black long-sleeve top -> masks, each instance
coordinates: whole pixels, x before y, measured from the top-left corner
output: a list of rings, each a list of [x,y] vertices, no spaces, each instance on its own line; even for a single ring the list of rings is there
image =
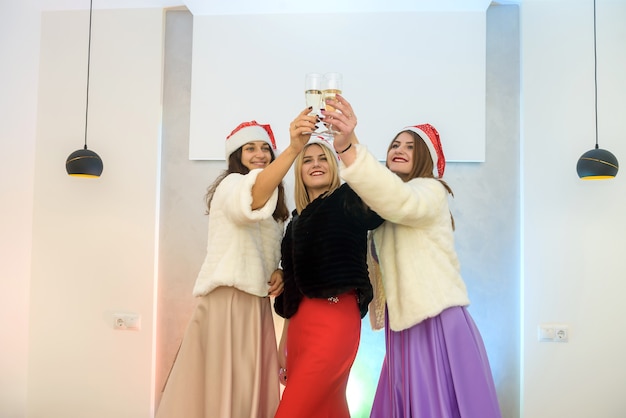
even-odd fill
[[[277,314],[285,318],[290,318],[297,310],[303,295],[310,298],[327,298],[339,295],[352,290],[356,291],[361,317],[366,316],[368,304],[372,299],[372,287],[369,280],[366,257],[367,237],[368,230],[374,229],[383,223],[383,219],[366,207],[359,197],[346,183],[331,193],[323,195],[314,200],[298,216],[294,210],[292,221],[288,224],[281,246],[282,264],[284,275],[284,292],[275,299],[274,306]]]

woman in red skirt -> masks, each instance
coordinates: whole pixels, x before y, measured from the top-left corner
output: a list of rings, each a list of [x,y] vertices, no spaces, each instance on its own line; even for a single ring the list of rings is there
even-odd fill
[[[360,339],[361,319],[367,312],[367,307],[372,298],[372,288],[369,281],[366,258],[367,248],[367,233],[381,224],[383,220],[368,208],[347,184],[341,184],[338,172],[338,160],[332,147],[323,137],[312,137],[294,163],[296,207],[282,242],[282,266],[284,277],[284,292],[276,298],[274,306],[277,313],[286,319],[279,349],[279,361],[286,375],[285,388],[275,418],[346,418],[350,416],[346,396],[346,389],[350,370],[356,356]],[[299,117],[291,125],[292,130],[309,124],[308,119]]]

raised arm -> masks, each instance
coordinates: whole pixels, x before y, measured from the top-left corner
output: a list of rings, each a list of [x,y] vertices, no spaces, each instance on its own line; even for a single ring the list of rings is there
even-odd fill
[[[323,111],[324,118],[325,123],[332,123],[334,129],[338,131],[334,136],[333,145],[341,161],[347,166],[351,165],[356,157],[356,153],[354,145],[359,143],[358,139],[354,131],[357,124],[357,118],[349,102],[342,95],[336,95],[335,100],[327,100],[328,104],[340,111],[331,112]]]
[[[269,199],[274,191],[281,182],[295,160],[295,159],[309,139],[310,135],[304,133],[313,131],[316,120],[316,116],[307,116],[311,109],[307,108],[302,111],[291,123],[289,128],[290,138],[290,144],[284,151],[259,174],[252,189],[252,209],[254,210],[263,206]]]

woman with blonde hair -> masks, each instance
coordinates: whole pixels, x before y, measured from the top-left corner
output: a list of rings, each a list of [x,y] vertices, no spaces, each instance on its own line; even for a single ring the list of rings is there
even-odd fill
[[[346,390],[349,374],[357,353],[360,340],[361,321],[372,298],[372,290],[367,271],[366,248],[368,231],[380,225],[383,220],[368,208],[347,184],[341,184],[337,168],[338,160],[332,147],[323,137],[312,137],[294,163],[296,209],[285,233],[281,248],[281,261],[284,277],[284,292],[275,299],[275,310],[285,321],[279,349],[279,360],[284,371],[285,389],[275,418],[337,417],[349,418]],[[301,125],[297,118],[293,125]]]

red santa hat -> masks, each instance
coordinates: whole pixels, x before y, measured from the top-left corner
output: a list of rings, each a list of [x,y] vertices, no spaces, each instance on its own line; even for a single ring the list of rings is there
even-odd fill
[[[418,134],[426,144],[429,150],[433,163],[433,174],[435,178],[442,178],[445,170],[445,159],[438,131],[430,124],[421,124],[407,127],[403,130],[409,130]]]
[[[312,144],[318,144],[322,146],[324,146],[329,150],[331,155],[333,155],[337,164],[338,164],[339,160],[337,155],[333,146],[327,138],[323,135],[312,135],[307,143],[307,145]]]
[[[278,155],[275,139],[270,125],[264,125],[258,123],[254,120],[248,122],[244,122],[240,124],[227,136],[225,144],[225,153],[227,161],[232,153],[247,143],[257,141],[263,141],[270,145],[275,156]]]

